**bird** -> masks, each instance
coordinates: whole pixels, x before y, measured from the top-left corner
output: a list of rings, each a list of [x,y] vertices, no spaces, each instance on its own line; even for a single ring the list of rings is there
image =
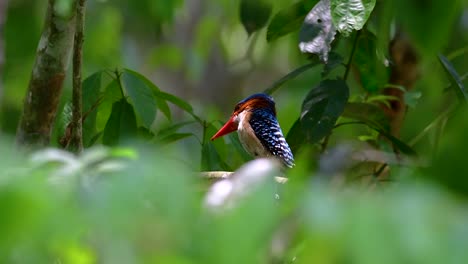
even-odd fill
[[[284,136],[276,116],[276,111],[274,99],[269,95],[264,93],[256,93],[238,102],[234,109],[229,120],[212,136],[211,140],[221,137],[237,130],[240,142],[245,150],[252,156],[256,158],[269,157],[274,157],[281,161],[284,166],[291,168],[295,165],[293,154]]]

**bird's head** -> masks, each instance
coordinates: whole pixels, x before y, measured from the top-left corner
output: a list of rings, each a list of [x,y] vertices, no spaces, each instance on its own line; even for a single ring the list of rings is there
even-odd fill
[[[275,103],[272,97],[266,94],[262,93],[257,93],[259,94],[254,94],[246,98],[241,101],[236,105],[232,114],[230,118],[223,126],[211,139],[212,140],[230,133],[237,130],[239,125],[240,119],[241,114],[247,112],[253,111],[259,109],[263,109],[271,112],[276,117]]]

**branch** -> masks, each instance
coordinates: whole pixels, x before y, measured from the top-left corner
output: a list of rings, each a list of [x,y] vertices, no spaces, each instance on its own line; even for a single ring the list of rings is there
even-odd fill
[[[56,0],[49,0],[44,28],[39,43],[26,97],[24,101],[24,107],[17,133],[16,141],[18,145],[29,146],[44,146],[49,144],[51,132],[56,115],[65,76],[69,63],[73,46],[73,39],[75,28],[75,11],[76,0],[69,2],[70,8],[66,11],[62,8],[55,8]]]
[[[235,172],[223,171],[204,171],[199,173],[202,178],[205,178],[211,180],[218,180],[227,179],[231,177],[234,173]],[[275,176],[275,181],[278,183],[283,184],[287,182],[289,180],[285,177],[277,176]]]
[[[73,64],[73,91],[72,106],[73,108],[71,124],[71,138],[70,145],[71,149],[81,153],[83,146],[82,123],[83,123],[82,114],[82,48],[84,40],[84,20],[86,0],[78,0],[76,8],[76,22],[74,43]]]

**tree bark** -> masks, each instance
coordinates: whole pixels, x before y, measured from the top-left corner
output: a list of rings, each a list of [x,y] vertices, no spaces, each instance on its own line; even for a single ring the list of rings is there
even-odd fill
[[[64,81],[66,71],[68,67],[73,48],[73,40],[75,29],[75,13],[76,0],[69,2],[70,8],[65,10],[62,8],[56,8],[56,0],[49,0],[48,5],[45,24],[42,35],[39,42],[28,90],[24,102],[24,107],[17,133],[17,144],[25,146],[44,146],[49,144],[51,132],[54,123]]]
[[[73,63],[73,96],[72,100],[73,110],[71,124],[71,130],[72,132],[70,145],[71,149],[80,152],[83,150],[82,120],[82,48],[84,40],[84,20],[86,0],[78,0],[76,10],[76,22],[74,42]]]

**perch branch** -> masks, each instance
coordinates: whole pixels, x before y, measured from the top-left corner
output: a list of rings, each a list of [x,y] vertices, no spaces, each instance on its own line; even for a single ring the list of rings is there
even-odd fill
[[[203,179],[204,178],[211,180],[216,180],[229,179],[234,173],[235,172],[225,171],[204,171],[200,173],[200,175]],[[275,176],[275,181],[278,183],[283,184],[287,182],[288,180],[287,178],[279,176]]]

